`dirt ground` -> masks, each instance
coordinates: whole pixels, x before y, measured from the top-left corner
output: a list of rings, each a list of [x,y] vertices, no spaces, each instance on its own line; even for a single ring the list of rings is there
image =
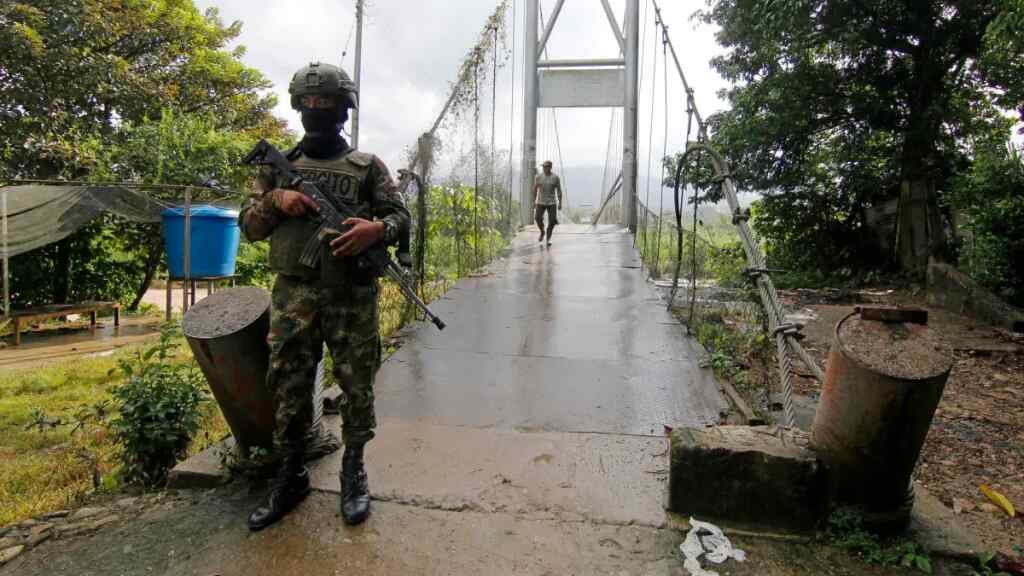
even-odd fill
[[[10,325],[0,325],[0,369],[22,369],[48,365],[78,357],[108,354],[117,349],[146,342],[159,334],[160,318],[149,316],[132,316],[124,314],[119,327],[114,325],[112,318],[101,318],[95,330],[90,329],[88,320],[79,319],[65,323],[52,322],[23,328],[22,344],[14,347]]]
[[[956,360],[923,450],[916,479],[949,508],[992,549],[1013,555],[1024,554],[1018,547],[1024,546],[1024,514],[1011,519],[980,492],[979,487],[984,484],[1003,494],[1019,509],[1024,508],[1024,347],[1008,338],[1005,332],[946,311],[930,308],[905,295],[891,293],[879,298],[884,302],[920,306],[929,309],[929,327],[941,334],[954,350]],[[813,298],[788,296],[786,304],[808,318],[805,325],[805,345],[823,367],[830,347],[836,323],[853,310],[853,304],[816,304]],[[817,381],[807,378],[796,378],[797,393],[815,398],[820,394]]]

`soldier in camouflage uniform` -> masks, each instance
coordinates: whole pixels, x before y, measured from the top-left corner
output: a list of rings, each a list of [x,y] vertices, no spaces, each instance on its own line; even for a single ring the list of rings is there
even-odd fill
[[[353,257],[378,242],[396,243],[401,231],[410,225],[410,216],[384,164],[376,156],[351,149],[340,133],[350,108],[357,107],[356,88],[341,68],[316,62],[298,71],[290,83],[291,105],[301,113],[305,136],[289,156],[296,168],[333,202],[350,206],[360,217],[345,222],[352,227],[343,234],[333,233],[319,239],[322,248],[318,267],[312,270],[298,261],[305,245],[316,232],[317,224],[305,216],[318,210],[316,204],[301,192],[279,189],[271,173],[264,171],[257,180],[257,189],[239,215],[241,228],[250,242],[270,238],[270,266],[278,274],[272,293],[272,316],[269,340],[271,356],[267,384],[276,399],[274,446],[282,461],[267,497],[250,516],[249,525],[254,531],[273,524],[299,503],[310,492],[308,472],[303,465],[304,444],[313,416],[312,394],[316,370],[325,341],[334,361],[334,374],[343,392],[341,407],[345,448],[341,473],[342,514],[347,524],[364,522],[369,513],[370,499],[363,462],[363,447],[374,435],[373,383],[380,361],[377,304],[377,278]]]

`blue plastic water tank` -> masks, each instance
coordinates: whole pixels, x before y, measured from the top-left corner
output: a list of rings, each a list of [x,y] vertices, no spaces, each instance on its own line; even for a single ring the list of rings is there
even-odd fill
[[[237,221],[238,211],[207,205],[193,205],[191,212],[190,277],[195,278],[225,276],[233,275],[235,271],[236,257],[239,245],[240,233]],[[168,268],[172,277],[179,278],[184,277],[184,206],[165,209],[162,213],[163,231]]]

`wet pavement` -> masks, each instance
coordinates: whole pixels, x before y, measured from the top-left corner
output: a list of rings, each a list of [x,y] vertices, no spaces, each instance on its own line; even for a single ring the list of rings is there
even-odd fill
[[[668,469],[666,426],[715,424],[726,405],[710,372],[699,367],[698,348],[668,312],[644,275],[630,235],[619,229],[561,226],[550,249],[538,244],[532,229],[516,238],[508,256],[494,263],[485,274],[459,282],[432,307],[450,326],[443,333],[426,323],[408,328],[401,347],[383,366],[376,381],[378,434],[365,453],[375,512],[362,527],[344,527],[338,515],[338,452],[311,465],[315,493],[281,523],[255,535],[246,530],[243,522],[258,494],[215,492],[204,509],[136,518],[117,535],[97,536],[95,546],[83,542],[48,544],[14,563],[12,573],[87,574],[307,575],[312,574],[585,574],[636,575],[681,573],[677,547],[682,537],[664,510]],[[336,431],[337,417],[325,421]]]
[[[715,424],[726,406],[709,371],[699,368],[699,348],[667,310],[653,287],[646,280],[630,235],[615,227],[561,227],[550,249],[536,242],[532,231],[519,235],[509,257],[494,264],[487,275],[458,282],[433,308],[450,326],[444,331],[421,325],[381,370],[376,387],[378,415],[409,421],[510,430],[663,435],[664,426]]]

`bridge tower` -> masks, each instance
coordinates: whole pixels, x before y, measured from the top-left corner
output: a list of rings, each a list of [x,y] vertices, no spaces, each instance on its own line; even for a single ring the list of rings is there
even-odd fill
[[[624,113],[622,176],[623,224],[635,233],[637,222],[636,208],[639,62],[639,0],[626,0],[625,29],[621,28],[608,0],[588,0],[602,6],[620,48],[620,58],[609,59],[541,60],[544,48],[557,22],[565,0],[558,0],[541,34],[539,27],[538,0],[527,0],[525,19],[525,96],[520,200],[522,225],[527,225],[533,219],[530,213],[532,184],[537,168],[537,113],[539,108],[580,107],[623,107]]]

